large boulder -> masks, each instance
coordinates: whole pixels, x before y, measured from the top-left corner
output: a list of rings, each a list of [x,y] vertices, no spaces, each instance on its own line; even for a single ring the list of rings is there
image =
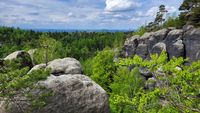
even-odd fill
[[[169,31],[169,29],[162,29],[160,30],[153,33],[153,34],[149,39],[148,49],[151,50],[155,44],[156,44],[163,41],[166,37]]]
[[[47,106],[42,110],[37,113],[107,113],[109,112],[108,97],[107,93],[98,85],[94,82],[88,77],[80,74],[74,74],[76,75],[67,74],[69,75],[64,75],[56,76],[52,75],[48,77],[48,79],[42,82],[41,83],[41,84],[49,89],[52,89],[56,96],[52,97],[49,101]]]
[[[37,64],[39,65],[35,65],[28,73],[32,73],[30,72],[41,69],[45,69],[46,68],[46,64]]]
[[[23,51],[17,51],[15,52],[14,52],[10,54],[6,57],[5,56],[4,60],[15,60],[19,59],[20,61],[21,66],[24,67],[29,66],[27,67],[32,67],[33,66],[32,61],[30,56],[27,52]]]
[[[138,40],[139,36],[137,35],[136,35],[132,37],[127,39],[124,44],[124,47],[122,49],[121,56],[124,57],[129,57],[135,55],[136,49],[138,45]]]
[[[149,43],[149,39],[153,34],[153,32],[149,32],[145,33],[140,37],[138,42],[141,44],[141,43],[144,44],[148,44]]]
[[[181,40],[177,40],[174,44],[173,42],[171,46],[167,46],[168,49],[167,50],[168,56],[170,60],[172,57],[180,58],[178,57],[184,57],[185,52],[184,47],[183,41]]]
[[[159,54],[160,55],[162,51],[166,51],[166,44],[161,42],[159,43],[158,43],[155,45],[153,47],[151,51],[151,54]]]
[[[36,95],[47,90],[48,90],[52,91],[54,95],[52,96],[46,97],[47,99],[47,105],[41,108],[36,110],[32,110],[32,113],[109,113],[109,109],[108,96],[105,90],[88,77],[79,73],[81,73],[81,66],[80,62],[75,59],[71,58],[65,58],[63,59],[57,59],[48,63],[48,67],[44,64],[37,65],[32,68],[32,71],[35,70],[43,68],[50,68],[52,69],[52,73],[47,79],[43,81],[39,81],[37,85],[43,86],[47,89],[45,90],[39,90],[33,91]],[[8,109],[9,107],[10,109],[9,111],[5,110],[5,103],[3,102],[0,103],[0,113],[22,113],[18,107],[19,104],[24,111],[31,108],[29,108],[30,103],[23,97],[18,97],[18,100],[14,103],[9,103]]]
[[[148,48],[147,44],[139,44],[136,50],[136,54],[144,59],[146,59],[146,58],[148,54]]]
[[[176,29],[178,30],[173,30],[169,32],[165,40],[164,39],[164,43],[165,43],[167,48],[167,52],[169,56],[170,60],[172,57],[178,57],[176,58],[180,57],[183,57],[184,55],[184,46],[182,41],[183,35],[183,30],[180,30]]]
[[[52,69],[51,70],[51,73],[55,75],[62,74],[82,74],[82,70],[81,65],[79,61],[73,58],[65,58],[63,59],[56,59],[48,63],[47,69],[48,68]]]
[[[196,29],[192,29],[186,32],[183,37],[183,42],[185,46],[186,54],[186,58],[189,58],[190,62],[191,62],[195,61],[200,60],[200,28]]]

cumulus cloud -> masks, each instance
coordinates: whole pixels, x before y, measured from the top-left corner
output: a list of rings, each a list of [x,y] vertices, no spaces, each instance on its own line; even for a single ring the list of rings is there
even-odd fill
[[[126,29],[140,26],[146,21],[151,21],[151,19],[155,18],[156,13],[160,4],[165,4],[168,11],[168,13],[173,13],[177,12],[177,9],[180,3],[174,6],[176,2],[173,0],[158,0],[160,1],[150,0],[145,1],[139,0],[0,0],[0,25],[15,26],[15,27],[26,26],[30,28],[75,28],[80,29],[78,28],[85,29],[83,28],[90,29],[96,28],[102,29],[100,28],[113,29]],[[173,4],[169,4],[173,2]]]
[[[151,7],[145,14],[144,12],[144,16],[153,17],[155,17],[157,13],[159,10],[159,8],[155,6],[153,7]],[[174,13],[178,12],[178,9],[173,6],[166,6],[166,10],[168,11],[167,14],[170,15]]]
[[[105,10],[109,12],[121,11],[125,11],[132,10],[136,8],[141,6],[141,2],[140,4],[137,0],[106,0],[106,6]]]

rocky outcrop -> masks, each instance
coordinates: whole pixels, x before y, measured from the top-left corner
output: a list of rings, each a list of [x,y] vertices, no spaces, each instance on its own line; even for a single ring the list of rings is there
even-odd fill
[[[15,52],[14,52],[10,54],[6,57],[5,56],[4,60],[18,60],[16,59],[20,60],[20,63],[22,67],[27,67],[25,66],[32,67],[33,66],[31,57],[30,56],[27,52],[23,51],[17,51]]]
[[[189,58],[189,61],[190,63],[194,61],[200,60],[200,28],[195,28],[192,26],[187,26],[189,25],[185,26],[184,25],[183,29],[175,29],[173,28],[163,29],[156,32],[145,33],[144,35],[140,37],[136,36],[130,37],[132,38],[127,39],[122,50],[121,55],[123,57],[131,57],[136,54],[140,56],[144,59],[150,58],[148,57],[152,54],[158,53],[159,55],[163,49],[164,50],[167,52],[169,59],[173,58],[174,57],[178,57]]]
[[[152,49],[151,52],[151,54],[157,54],[155,53],[160,54],[161,54],[162,51],[166,51],[166,44],[161,42],[160,42],[156,44],[155,44]]]
[[[37,83],[42,86],[43,86],[49,90],[53,91],[54,95],[49,97],[48,98],[47,105],[40,109],[34,110],[33,109],[33,113],[109,113],[109,109],[108,96],[105,90],[88,77],[82,74],[82,71],[80,62],[73,58],[65,58],[63,59],[57,59],[50,62],[46,65],[47,64],[40,64],[33,67],[29,72],[30,73],[35,70],[40,69],[50,68],[51,70],[51,75],[46,79],[48,80],[40,81]],[[10,111],[11,112],[5,111],[3,103],[0,103],[0,113],[22,113],[16,108],[16,104],[13,104],[9,105]],[[23,109],[28,109],[27,105],[30,103],[22,101],[17,102],[17,103],[22,105]]]
[[[185,55],[186,55],[185,57],[190,59],[191,62],[195,61],[200,60],[200,28],[196,29],[192,29],[186,32],[183,37],[183,42],[185,46]]]
[[[139,36],[138,35],[134,36],[130,38],[129,38],[125,41],[124,48],[123,47],[124,51],[122,51],[122,53],[125,57],[132,56],[135,54],[138,44],[138,40]]]
[[[66,75],[55,76],[53,75],[49,76],[47,80],[46,81],[42,81],[41,84],[46,87],[53,90],[55,92],[55,96],[49,99],[48,104],[44,109],[37,113],[108,113],[109,110],[108,105],[108,97],[105,91],[88,77],[80,74],[68,74]]]
[[[56,59],[48,63],[48,64],[47,68],[51,68],[52,73],[51,71],[51,73],[55,75],[60,74],[81,74],[82,72],[82,70],[80,62],[73,58],[66,58],[62,59]]]

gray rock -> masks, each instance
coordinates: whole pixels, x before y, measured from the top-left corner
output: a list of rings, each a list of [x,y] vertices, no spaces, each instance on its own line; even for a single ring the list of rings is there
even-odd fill
[[[148,54],[148,46],[145,44],[139,44],[136,50],[136,54],[144,59],[145,59]]]
[[[146,68],[139,68],[139,71],[142,76],[143,76],[147,79],[153,77],[153,76],[150,70]]]
[[[137,35],[136,35],[132,37],[127,39],[125,42],[124,47],[122,49],[121,56],[125,57],[129,57],[135,55],[135,52],[138,45],[138,40],[139,36]]]
[[[4,58],[4,60],[12,60],[21,59],[20,64],[21,62],[22,67],[27,67],[25,66],[32,67],[33,66],[32,61],[30,56],[27,52],[23,51],[18,51],[11,53],[11,54]]]
[[[30,73],[35,70],[41,69],[45,69],[46,68],[46,64],[37,64],[39,65],[35,65],[28,73]]]
[[[49,62],[47,67],[43,64],[37,65],[32,68],[29,73],[34,70],[40,69],[43,68],[51,68],[53,73],[57,74],[55,75],[51,74],[47,79],[48,80],[40,81],[36,84],[42,86],[43,86],[47,89],[45,90],[41,90],[40,89],[32,91],[35,95],[41,94],[41,93],[46,91],[46,90],[50,90],[53,91],[54,96],[51,96],[47,97],[47,105],[39,109],[31,111],[33,112],[31,113],[109,113],[109,109],[108,96],[105,90],[102,88],[88,77],[79,73],[82,71],[80,62],[73,58],[65,58],[63,59],[57,59],[50,62]],[[16,96],[18,97],[15,97],[16,101],[15,103],[9,103],[8,108],[10,108],[9,112],[5,108],[5,104],[2,100],[0,103],[0,113],[21,113],[23,112],[19,110],[19,105],[22,107],[23,111],[30,109],[30,104],[25,97],[20,96]]]
[[[94,82],[88,77],[80,74],[73,75],[69,74],[71,75],[65,75],[55,76],[51,75],[46,81],[41,82],[41,84],[52,90],[56,93],[57,98],[53,97],[49,104],[45,108],[41,113],[90,113],[107,113],[109,112],[108,97],[107,93],[98,85]]]
[[[164,39],[164,43],[165,43],[167,48],[167,52],[169,56],[170,60],[172,57],[178,57],[176,58],[181,57],[185,56],[184,55],[184,45],[182,41],[183,37],[183,30],[173,30],[169,32],[165,40]]]
[[[135,40],[139,38],[141,36],[137,35],[135,35],[131,37],[126,39],[124,45],[130,45],[135,43]]]
[[[106,91],[88,77],[84,75],[78,74],[69,74],[67,75],[62,75],[58,76],[50,75],[45,81],[41,81],[40,80],[39,85],[46,87],[48,89],[52,90],[54,94],[54,96],[49,96],[47,101],[47,105],[39,109],[31,111],[33,112],[31,113],[109,113],[108,95],[107,95]],[[23,113],[16,107],[16,103],[14,104],[9,104],[10,111],[5,110],[3,106],[6,104],[2,103],[1,102],[0,109],[0,113]],[[20,98],[18,102],[17,100],[16,102],[22,106],[24,111],[25,111],[30,108],[27,106],[29,105],[28,101],[19,101],[21,100],[25,100],[27,99]]]
[[[192,25],[184,25],[182,29],[183,29],[184,32],[188,31],[194,28],[194,26]]]
[[[162,51],[166,51],[166,47],[165,43],[159,42],[161,43],[157,43],[157,44],[153,46],[153,48],[151,52],[151,54],[156,54],[160,55]]]
[[[200,28],[196,29],[193,29],[186,32],[183,37],[183,42],[185,46],[186,54],[186,58],[189,58],[190,60],[190,62],[194,62],[195,61],[200,60]]]
[[[82,72],[82,70],[81,65],[79,61],[73,58],[66,58],[62,59],[56,59],[48,63],[47,69],[48,68],[52,69],[51,70],[51,73],[56,75],[59,74],[81,74]]]
[[[149,39],[153,34],[153,32],[148,32],[144,34],[138,39],[138,40],[140,44],[148,44],[149,43]]]
[[[179,40],[177,41],[170,46],[170,49],[169,47],[167,51],[169,58],[170,59],[173,57],[179,58],[180,57],[184,57],[184,53],[185,53],[184,49],[184,45],[182,40]]]
[[[148,49],[151,50],[152,50],[153,46],[158,43],[163,41],[166,37],[169,31],[168,29],[162,29],[158,31],[153,33],[153,37],[152,35],[149,39]]]

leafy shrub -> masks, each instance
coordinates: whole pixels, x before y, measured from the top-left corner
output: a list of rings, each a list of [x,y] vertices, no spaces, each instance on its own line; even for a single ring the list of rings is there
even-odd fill
[[[133,31],[133,35],[137,35],[142,36],[145,32],[146,34],[147,30],[146,26],[140,26],[142,27],[138,28],[138,30],[134,32]]]
[[[18,110],[18,112],[20,112],[24,113],[29,111],[33,109],[32,108],[38,109],[46,105],[45,101],[46,101],[47,98],[44,97],[44,95],[49,96],[52,94],[51,91],[47,91],[39,94],[34,95],[32,91],[40,89],[44,90],[44,87],[36,85],[37,82],[43,80],[47,79],[47,78],[50,74],[50,70],[44,70],[44,69],[31,72],[32,73],[26,73],[29,71],[28,68],[20,68],[18,63],[11,61],[6,61],[4,65],[4,66],[1,67],[0,80],[0,98],[6,103],[7,109],[7,110],[11,110],[9,108],[12,103],[16,105]],[[31,105],[30,103],[30,109],[24,109],[23,105],[21,105],[20,100],[22,98],[15,98],[17,97],[25,97],[26,99],[25,101],[32,103]],[[36,102],[38,103],[33,103]]]
[[[194,63],[189,66],[182,65],[186,61],[182,58],[174,58],[167,62],[167,55],[164,51],[160,56],[156,55],[152,55],[150,60],[144,60],[136,55],[134,58],[121,59],[119,63],[120,66],[126,66],[128,67],[134,65],[134,66],[143,67],[149,68],[156,80],[157,87],[152,90],[145,89],[140,86],[135,85],[133,89],[137,90],[131,98],[128,91],[132,88],[125,89],[121,86],[115,85],[115,87],[111,86],[112,91],[110,101],[113,112],[117,112],[132,113],[136,112],[145,113],[156,113],[154,112],[163,113],[167,113],[172,112],[177,113],[179,112],[196,113],[200,112],[200,100],[199,96],[200,92],[199,93],[200,81],[200,61]],[[129,79],[133,79],[132,84],[135,83],[133,78],[124,77],[128,75],[124,74],[120,79],[124,79],[126,87],[126,82],[129,83]],[[115,91],[116,87],[120,87],[118,89],[121,93]],[[135,75],[136,76],[138,72],[134,72]],[[162,69],[162,72],[157,71]],[[177,69],[178,66],[181,69]],[[113,80],[116,81],[112,84],[119,81]]]
[[[114,59],[114,55],[115,55],[114,51],[111,49],[107,48],[102,51],[97,53],[97,55],[88,62],[87,60],[84,64],[84,69],[88,69],[86,71],[86,75],[90,76],[91,78],[101,86],[108,92],[110,92],[110,90],[109,86],[112,82],[113,80],[113,76],[116,70],[115,63],[113,59]]]

